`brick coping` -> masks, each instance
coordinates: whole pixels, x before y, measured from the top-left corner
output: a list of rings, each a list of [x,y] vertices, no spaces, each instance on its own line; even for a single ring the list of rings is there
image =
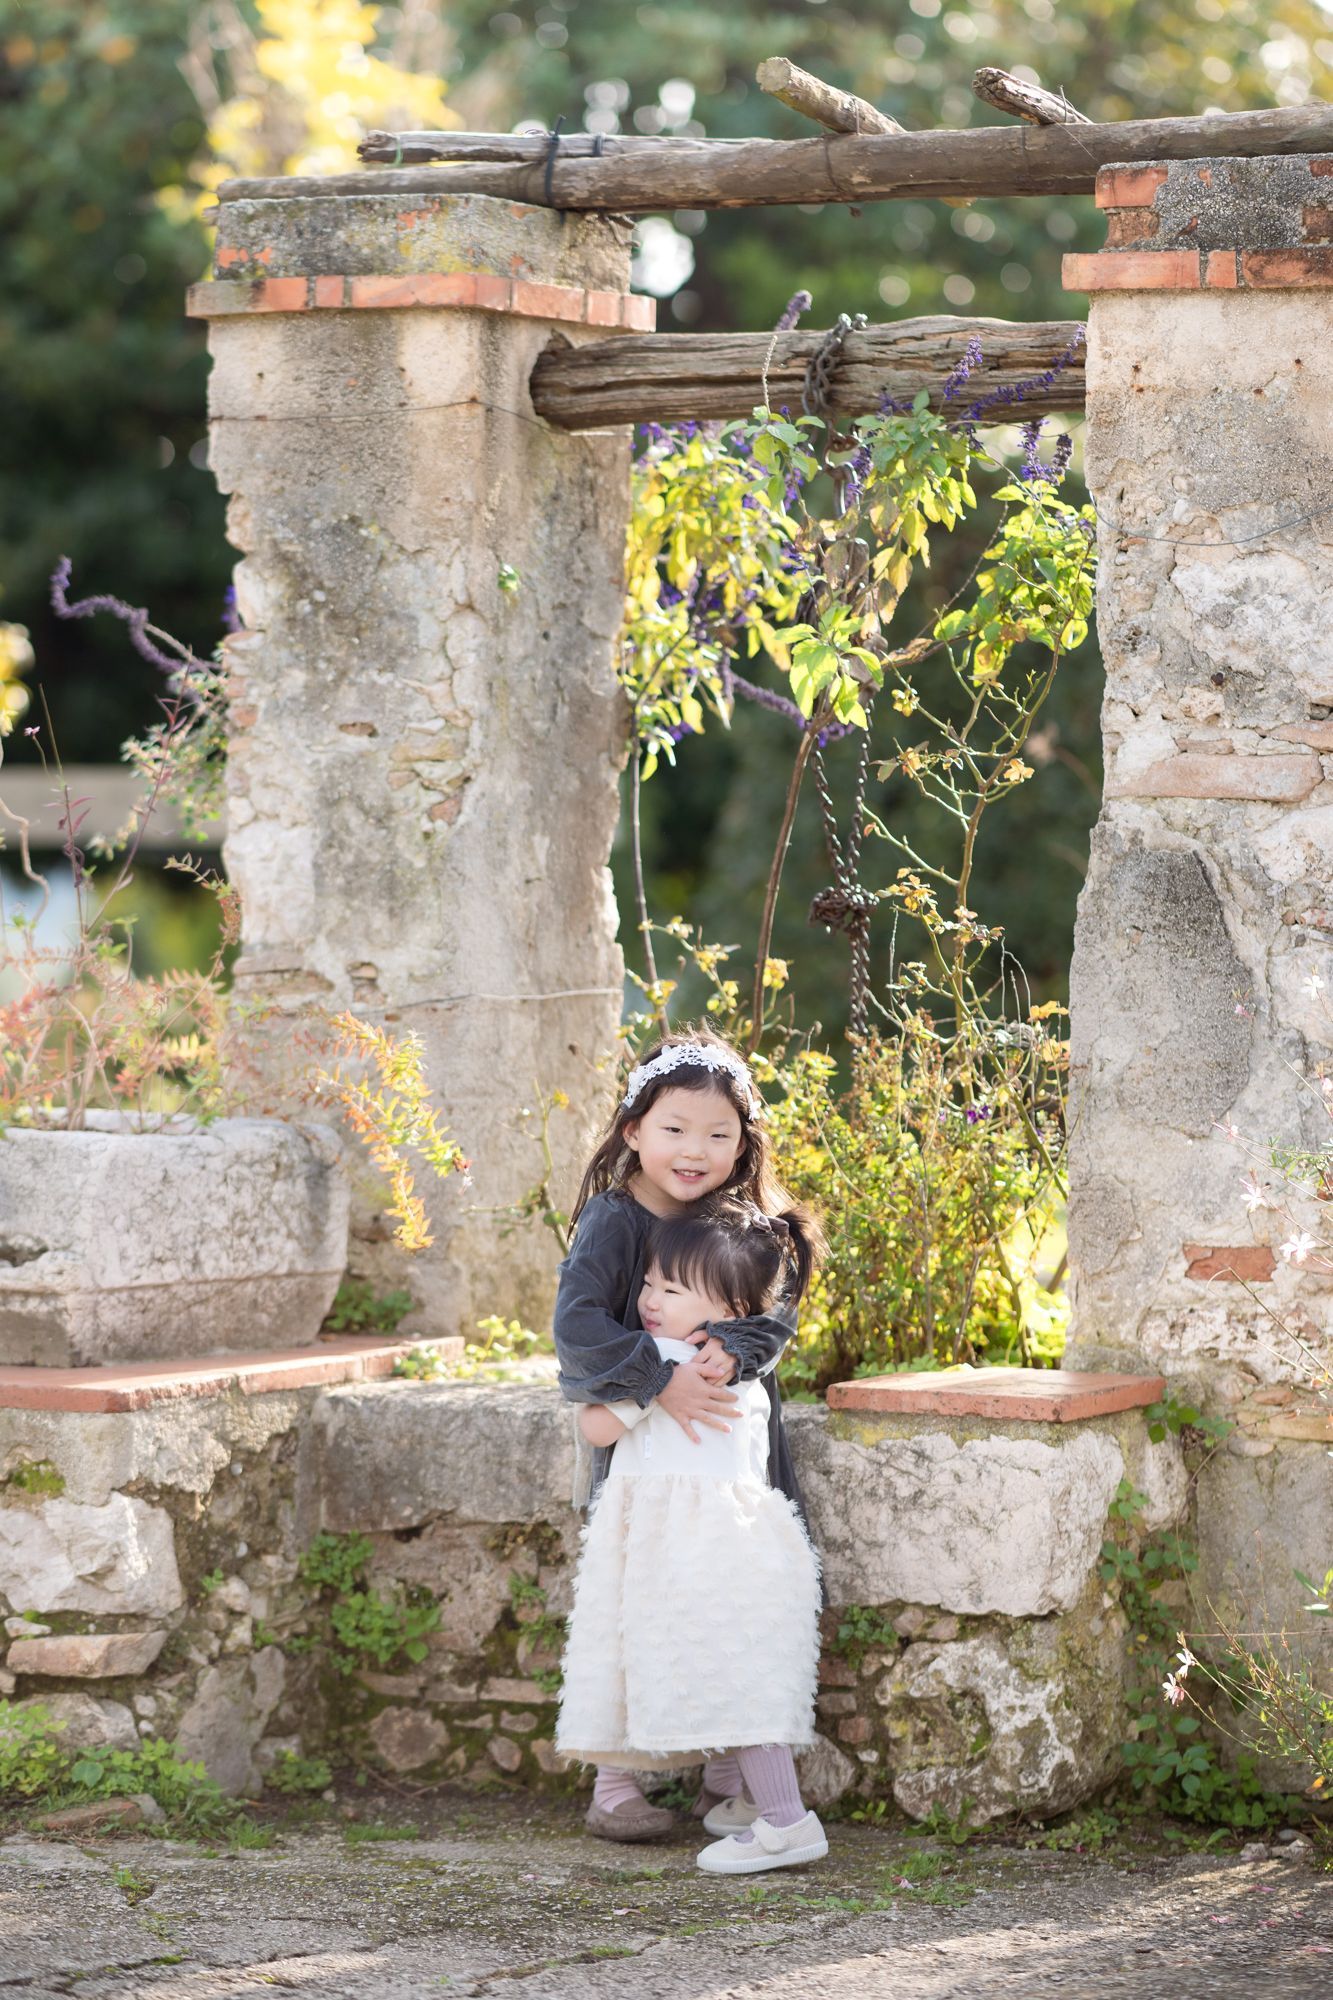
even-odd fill
[[[214,1354],[206,1356],[87,1367],[0,1366],[0,1408],[105,1413],[134,1411],[165,1402],[216,1397],[235,1389],[250,1395],[382,1378],[391,1375],[396,1361],[416,1347],[462,1351],[462,1340],[386,1341],[380,1336],[339,1335],[302,1348]]]
[[[247,279],[220,278],[191,285],[187,295],[187,317],[209,318],[258,313],[291,313],[318,310],[441,308],[476,310],[595,327],[605,331],[652,332],[656,325],[656,301],[647,296],[507,278],[497,274],[464,272],[345,276],[335,274]]]
[[[830,1409],[862,1414],[933,1414],[943,1416],[973,1416],[1020,1422],[1070,1422],[1150,1405],[1162,1399],[1166,1385],[1162,1376],[992,1366],[868,1377],[829,1386],[826,1399]]]
[[[1113,250],[1091,253],[1065,253],[1062,262],[1062,284],[1066,290],[1091,294],[1108,290],[1282,290],[1321,289],[1333,286],[1333,248],[1323,246],[1304,249]]]

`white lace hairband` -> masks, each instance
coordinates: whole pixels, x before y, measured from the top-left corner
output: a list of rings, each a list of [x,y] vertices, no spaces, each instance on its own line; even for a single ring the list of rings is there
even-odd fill
[[[758,1116],[763,1107],[746,1062],[730,1050],[705,1044],[682,1043],[669,1046],[647,1063],[636,1066],[629,1075],[621,1108],[627,1108],[633,1104],[647,1084],[683,1066],[693,1066],[727,1073],[739,1084],[752,1116]]]

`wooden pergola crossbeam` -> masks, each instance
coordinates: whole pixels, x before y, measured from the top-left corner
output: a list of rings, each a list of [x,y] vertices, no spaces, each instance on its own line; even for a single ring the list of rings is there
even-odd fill
[[[534,408],[548,423],[570,432],[625,424],[742,418],[763,400],[762,366],[772,343],[768,372],[769,405],[800,413],[807,366],[827,335],[817,329],[780,334],[773,345],[769,333],[625,335],[576,347],[553,344],[539,360],[530,383]],[[1053,321],[1028,323],[940,316],[905,320],[855,331],[846,338],[831,384],[829,414],[848,417],[875,411],[885,396],[910,399],[924,388],[939,408],[945,381],[975,337],[981,344],[982,359],[950,404],[960,415],[990,397],[1028,385],[1020,404],[998,401],[979,419],[985,424],[1082,409],[1084,400],[1083,356],[1078,322]],[[1048,383],[1040,382],[1062,357],[1069,357]]]
[[[795,141],[625,140],[610,136],[599,154],[582,138],[558,143],[541,136],[438,134],[439,163],[385,169],[372,178],[363,174],[225,181],[219,191],[222,201],[378,192],[487,195],[565,210],[638,213],[663,210],[923,198],[960,199],[1091,193],[1099,167],[1112,163],[1333,152],[1333,105],[1310,103],[1302,106],[1217,115],[1102,123],[1027,124],[909,133],[831,135]]]

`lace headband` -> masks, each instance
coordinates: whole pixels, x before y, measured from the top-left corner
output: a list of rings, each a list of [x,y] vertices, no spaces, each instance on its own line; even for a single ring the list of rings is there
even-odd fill
[[[706,1044],[681,1043],[668,1047],[647,1063],[636,1066],[629,1075],[621,1108],[629,1108],[648,1084],[682,1066],[690,1066],[725,1072],[740,1086],[751,1116],[758,1116],[763,1109],[746,1062],[730,1050]]]

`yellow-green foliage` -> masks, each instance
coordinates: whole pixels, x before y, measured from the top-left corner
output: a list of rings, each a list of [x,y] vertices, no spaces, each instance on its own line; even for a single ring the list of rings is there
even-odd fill
[[[864,1043],[853,1052],[849,1087],[839,1092],[831,1057],[807,1050],[778,1065],[766,1090],[781,1179],[822,1214],[830,1253],[802,1310],[799,1343],[787,1362],[787,1380],[821,1392],[831,1380],[903,1366],[1050,1359],[1063,1345],[1064,1303],[1045,1289],[1039,1276],[1058,1261],[1050,1240],[1057,1221],[1058,1180],[1031,1134],[1031,1109],[1019,1100],[1034,1089],[1031,1071],[982,1070],[921,1027]]]
[[[408,1251],[423,1249],[433,1242],[422,1199],[415,1192],[414,1163],[427,1167],[440,1179],[469,1166],[459,1147],[445,1133],[433,1108],[424,1072],[424,1046],[415,1032],[396,1039],[384,1030],[345,1012],[333,1017],[341,1060],[319,1072],[316,1083],[339,1104],[353,1132],[363,1142],[372,1163],[389,1185],[388,1213],[399,1220],[394,1238]],[[367,1063],[379,1081],[372,1083],[364,1073]]]

